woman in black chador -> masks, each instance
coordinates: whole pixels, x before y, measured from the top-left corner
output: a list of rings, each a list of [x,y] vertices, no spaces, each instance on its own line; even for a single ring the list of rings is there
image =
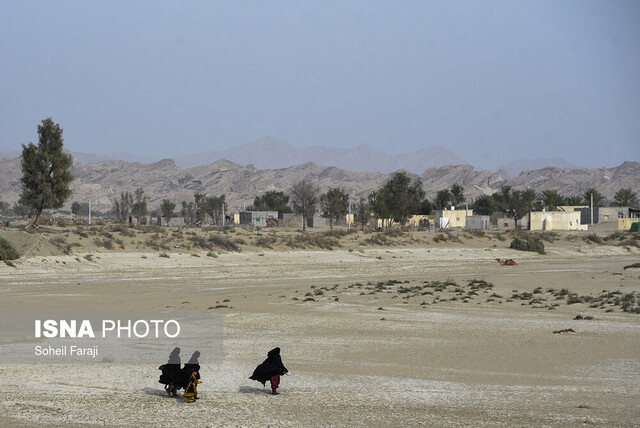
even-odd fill
[[[200,375],[199,373],[200,367],[199,362],[200,352],[196,350],[192,355],[189,361],[185,365],[183,369],[183,373],[187,378],[190,377],[193,372],[197,372],[197,379],[200,379]]]
[[[199,351],[195,351],[192,355],[190,359],[185,365],[179,372],[176,376],[175,384],[178,389],[182,389],[187,387],[190,378],[193,372],[196,372],[196,377],[198,381],[200,378],[199,372],[200,368],[199,362],[200,352]]]
[[[176,382],[180,376],[181,372],[180,347],[175,347],[170,355],[167,363],[159,367],[162,372],[159,381],[160,383],[165,385],[165,389],[168,395],[175,397],[177,396],[177,389]]]
[[[285,374],[289,375],[290,373],[283,364],[280,355],[280,348],[277,347],[268,352],[268,356],[266,360],[255,369],[250,379],[258,381],[265,385],[267,380],[270,380],[273,395],[278,395],[277,389],[279,386],[280,376]]]

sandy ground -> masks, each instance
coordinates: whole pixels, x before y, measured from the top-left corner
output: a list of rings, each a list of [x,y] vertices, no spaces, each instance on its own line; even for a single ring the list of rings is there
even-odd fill
[[[557,247],[547,245],[547,256],[499,248],[423,248],[316,251],[263,251],[221,254],[217,258],[187,254],[159,257],[157,252],[94,254],[93,262],[73,256],[30,257],[14,267],[0,265],[0,308],[162,309],[167,307],[205,309],[229,299],[224,310],[224,362],[203,365],[199,401],[192,405],[167,397],[157,381],[159,360],[145,365],[0,365],[4,393],[0,402],[0,426],[378,426],[640,426],[640,314],[622,312],[618,306],[589,307],[588,303],[567,304],[565,297],[555,298],[562,287],[583,296],[597,296],[602,290],[640,293],[640,270],[622,267],[640,261],[639,252],[616,247],[565,244]],[[271,396],[260,384],[246,378],[274,345],[282,348],[283,362],[294,374],[283,378],[280,396]],[[471,279],[486,280],[494,286],[469,295]],[[425,282],[449,280],[456,283],[441,291],[426,287]],[[539,286],[538,300],[511,298],[512,294],[532,293]],[[496,257],[517,259],[517,267],[499,266]],[[593,316],[593,320],[575,320],[576,315]],[[576,333],[553,334],[569,327]],[[401,287],[417,287],[405,293]]]

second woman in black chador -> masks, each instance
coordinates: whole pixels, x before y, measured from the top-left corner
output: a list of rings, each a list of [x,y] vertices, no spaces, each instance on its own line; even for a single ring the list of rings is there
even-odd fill
[[[180,347],[174,348],[169,357],[167,364],[160,366],[159,368],[162,372],[159,382],[165,385],[165,389],[168,395],[175,397],[177,396],[177,389],[176,382],[180,377],[181,371],[180,351]]]
[[[270,380],[273,396],[278,394],[277,390],[280,380],[280,376],[288,373],[287,369],[283,364],[280,355],[280,348],[277,347],[268,352],[267,359],[255,369],[250,379],[258,381],[265,385],[267,380]]]

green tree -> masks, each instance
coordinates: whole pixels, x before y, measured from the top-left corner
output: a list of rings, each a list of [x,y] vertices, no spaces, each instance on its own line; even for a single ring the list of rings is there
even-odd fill
[[[387,189],[386,195],[389,212],[393,219],[398,222],[403,226],[412,214],[419,212],[421,202],[424,198],[425,194],[420,180],[416,180],[412,183],[411,178],[405,172],[399,171],[394,174],[383,187]]]
[[[225,203],[225,194],[218,197],[214,196],[204,198],[201,203],[203,211],[210,216],[212,220],[212,224],[218,225],[218,220],[222,217],[223,206]]]
[[[371,209],[369,204],[366,198],[361,197],[357,205],[355,214],[355,218],[356,222],[360,224],[363,231],[365,226],[369,222],[371,215]]]
[[[588,188],[583,194],[583,199],[585,204],[590,205],[591,203],[591,196],[593,196],[593,206],[596,207],[603,206],[604,202],[604,197],[597,189],[593,188]]]
[[[339,218],[344,218],[348,211],[349,207],[349,196],[342,188],[332,188],[321,195],[319,201],[322,212],[322,216],[329,219],[330,228],[333,229],[334,220],[337,222]]]
[[[127,221],[133,204],[133,197],[130,192],[121,192],[120,201],[115,198],[113,205],[113,210],[117,216],[120,221]]]
[[[37,146],[30,142],[27,146],[22,145],[21,167],[23,175],[21,179],[22,185],[22,192],[20,198],[20,203],[35,210],[35,216],[26,228],[36,227],[43,209],[56,209],[61,207],[71,194],[70,183],[74,179],[70,171],[73,161],[72,156],[63,150],[63,140],[62,136],[63,130],[50,117],[42,121],[38,128],[39,141]]]
[[[452,186],[450,190],[451,198],[451,203],[456,206],[460,205],[464,203],[466,199],[462,186],[456,183]]]
[[[33,216],[34,212],[33,208],[27,206],[17,202],[18,203],[14,203],[12,210],[14,216],[21,217],[21,218],[26,217]]]
[[[481,195],[475,199],[475,201],[471,204],[474,214],[481,215],[489,215],[493,214],[496,210],[496,205],[495,198],[491,195]]]
[[[160,208],[162,215],[165,219],[167,224],[169,223],[174,216],[174,212],[176,205],[175,203],[167,199],[163,199]]]
[[[434,206],[439,210],[443,210],[448,208],[451,204],[451,199],[452,197],[450,192],[447,188],[442,190],[438,191],[434,200]]]
[[[578,195],[570,195],[572,196],[567,196],[565,199],[565,204],[571,206],[578,206],[583,205],[583,200],[582,196]]]
[[[631,188],[621,188],[615,193],[614,197],[613,206],[627,206],[638,207],[638,202],[637,193],[633,192]]]
[[[305,179],[295,183],[292,187],[290,196],[293,209],[295,213],[303,216],[303,231],[306,231],[307,218],[315,216],[318,200],[318,191],[309,180]]]
[[[137,188],[134,193],[134,201],[132,205],[132,214],[137,220],[139,225],[142,217],[147,215],[147,196],[142,188]]]
[[[518,228],[518,223],[519,219],[531,212],[533,208],[534,203],[538,198],[537,192],[532,189],[527,189],[523,191],[513,190],[512,191],[511,186],[502,186],[501,193],[502,199],[508,216],[514,219],[515,224],[515,228]]]
[[[391,211],[389,205],[390,197],[388,188],[383,187],[369,193],[368,198],[368,204],[372,213],[377,220],[383,220],[383,227],[388,227],[387,220],[391,218]]]
[[[421,215],[430,215],[434,208],[434,207],[432,203],[429,199],[425,198],[420,204],[419,212],[417,212]]]
[[[255,198],[252,206],[247,207],[247,211],[276,211],[280,213],[292,213],[292,208],[288,205],[289,201],[289,196],[280,191],[268,191],[263,195]]]
[[[557,190],[553,189],[551,190],[543,190],[541,194],[544,206],[551,210],[557,210],[558,206],[565,205],[565,199]]]

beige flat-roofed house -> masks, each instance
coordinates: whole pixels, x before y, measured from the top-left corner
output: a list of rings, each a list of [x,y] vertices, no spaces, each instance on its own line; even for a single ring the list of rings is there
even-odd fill
[[[437,227],[444,228],[452,228],[457,227],[464,228],[466,225],[466,216],[473,216],[473,209],[454,209],[452,210],[439,210],[433,211],[435,218],[435,222]]]
[[[576,211],[536,211],[529,214],[529,230],[588,230],[588,225],[580,223],[580,212]]]

